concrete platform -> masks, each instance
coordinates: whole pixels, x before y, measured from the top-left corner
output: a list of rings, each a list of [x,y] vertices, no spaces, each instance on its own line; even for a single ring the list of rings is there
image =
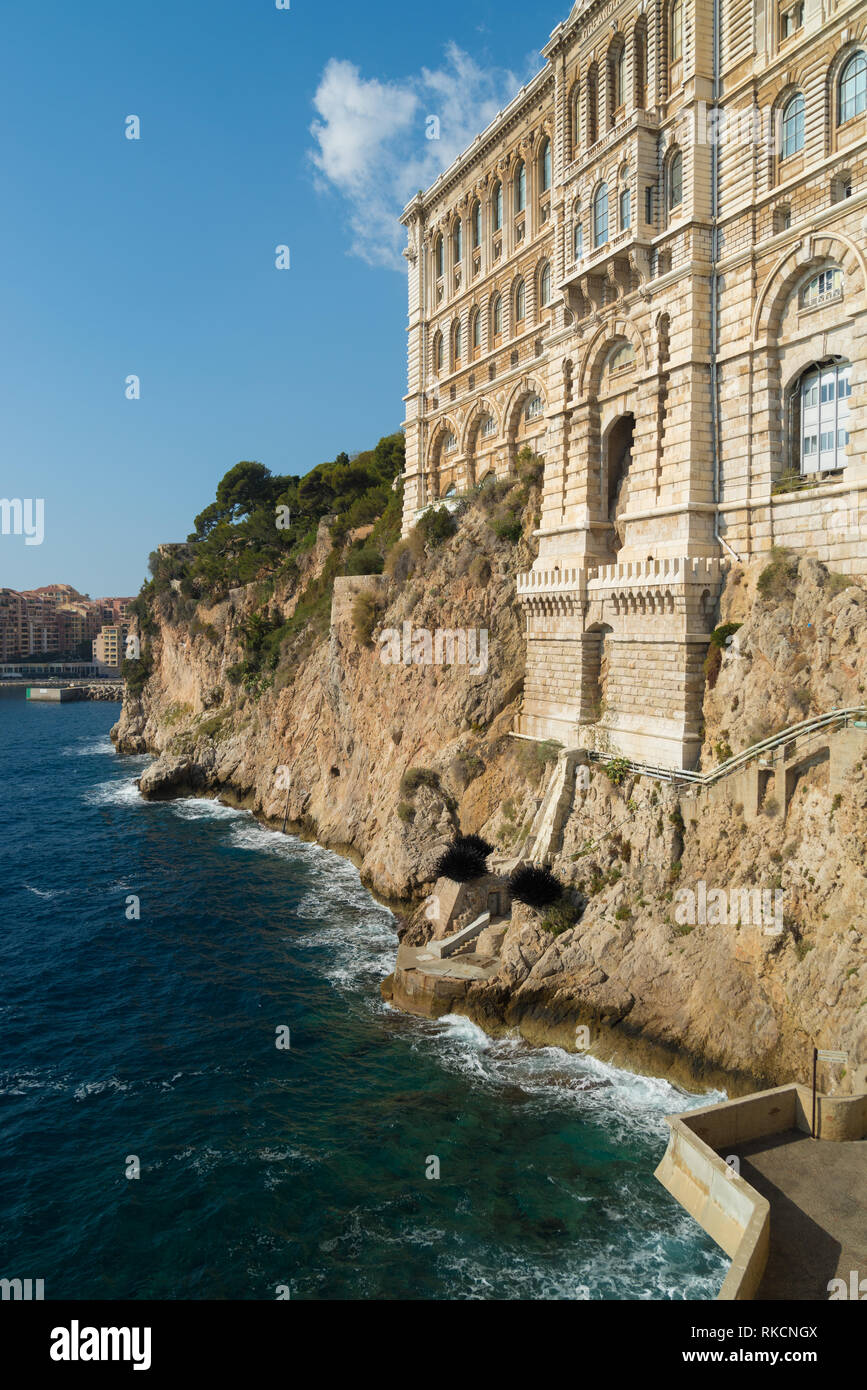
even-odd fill
[[[761,1300],[828,1300],[828,1281],[839,1277],[849,1285],[850,1271],[859,1271],[859,1278],[867,1278],[867,1140],[832,1143],[816,1141],[798,1130],[788,1130],[776,1135],[766,1136],[725,1151],[740,1157],[740,1175],[770,1203],[770,1243],[767,1266],[754,1298]]]
[[[452,1010],[453,1004],[464,996],[469,985],[476,981],[489,979],[498,972],[500,963],[497,957],[473,953],[440,959],[427,946],[417,947],[402,944],[399,948],[390,997],[397,1006],[407,1012],[428,1017],[437,1017]]]

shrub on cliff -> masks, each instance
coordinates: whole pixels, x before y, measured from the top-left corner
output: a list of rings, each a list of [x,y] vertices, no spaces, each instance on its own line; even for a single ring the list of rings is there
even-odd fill
[[[440,790],[440,775],[433,770],[416,766],[408,768],[402,778],[400,786],[401,791],[404,796],[410,796],[422,786],[426,786],[433,790]]]
[[[761,572],[757,581],[757,592],[764,598],[780,602],[790,599],[794,596],[798,578],[799,560],[790,551],[782,547],[773,547],[771,563]]]
[[[440,857],[435,866],[434,871],[435,878],[444,877],[459,883],[466,883],[482,877],[488,872],[486,858],[477,848],[462,837],[457,837]]]
[[[349,551],[345,567],[345,573],[350,576],[377,575],[382,573],[384,561],[382,555],[376,547],[365,545]]]
[[[374,597],[369,591],[365,590],[357,595],[352,605],[351,616],[353,632],[359,644],[366,647],[370,644],[376,624],[378,615],[378,607]]]
[[[708,689],[713,690],[715,686],[721,666],[722,652],[726,646],[729,638],[742,627],[740,623],[731,622],[718,626],[712,634],[703,669]]]
[[[508,880],[508,886],[511,897],[516,901],[537,909],[547,907],[559,901],[563,894],[563,886],[549,868],[532,865],[522,865],[515,869]]]
[[[573,902],[565,893],[562,898],[547,909],[542,919],[541,925],[543,929],[556,936],[576,925],[580,919],[582,909]]]
[[[152,658],[149,651],[143,651],[141,660],[124,660],[121,669],[121,676],[125,682],[128,693],[136,697],[140,697],[152,671]]]
[[[428,545],[436,547],[454,535],[458,528],[458,522],[446,506],[428,509],[418,521],[417,528]]]

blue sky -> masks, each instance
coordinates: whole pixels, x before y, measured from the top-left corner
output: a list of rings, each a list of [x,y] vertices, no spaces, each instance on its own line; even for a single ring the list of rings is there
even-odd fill
[[[406,198],[431,179],[540,65],[538,53],[569,1],[526,5],[513,0],[440,0],[435,6],[372,0],[367,4],[293,0],[287,12],[270,0],[84,0],[5,0],[0,51],[0,124],[3,216],[0,220],[0,497],[45,498],[45,540],[29,547],[20,536],[0,535],[0,586],[23,588],[64,580],[93,595],[137,593],[156,543],[184,538],[224,472],[240,459],[259,459],[275,472],[302,473],[339,452],[364,449],[401,424],[405,383],[406,288],[395,221]],[[425,117],[440,115],[442,140],[425,141]],[[275,247],[290,246],[291,270],[275,269]],[[142,121],[139,141],[124,138],[129,115]],[[141,399],[126,400],[125,380],[140,377]]]

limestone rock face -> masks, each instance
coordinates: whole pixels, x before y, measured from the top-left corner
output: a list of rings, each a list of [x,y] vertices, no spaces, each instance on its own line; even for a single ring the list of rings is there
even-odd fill
[[[594,1053],[625,1065],[739,1089],[806,1078],[812,1044],[849,1050],[848,1074],[828,1077],[830,1087],[845,1090],[867,1058],[867,934],[865,858],[867,730],[864,747],[832,795],[826,763],[806,768],[785,808],[749,819],[735,797],[709,798],[631,775],[613,782],[598,764],[591,765],[589,787],[576,785],[571,809],[552,848],[552,866],[581,908],[578,923],[554,936],[542,914],[518,905],[499,949],[495,976],[436,998],[495,1032],[516,1028],[533,1042],[579,1047],[585,1028]],[[257,696],[231,684],[226,672],[244,656],[238,632],[255,604],[255,585],[200,613],[197,629],[163,616],[151,647],[154,670],[141,699],[127,699],[115,735],[119,750],[157,755],[140,780],[143,796],[219,795],[264,819],[353,855],[371,889],[408,910],[401,940],[423,946],[434,930],[419,903],[431,892],[435,861],[457,829],[484,834],[505,857],[519,852],[552,774],[551,750],[508,737],[520,707],[524,647],[515,599],[515,573],[528,567],[527,545],[497,541],[483,516],[473,513],[408,581],[375,580],[381,608],[371,644],[357,638],[346,598],[336,594],[332,627]],[[732,572],[722,596],[720,620],[743,623],[705,697],[704,766],[818,710],[865,702],[867,592],[834,579],[820,566],[803,560],[759,582],[766,563]],[[417,630],[485,628],[489,635],[489,667],[383,664],[378,634],[408,622]],[[783,930],[757,916],[701,914],[701,893],[738,894],[782,894]],[[291,612],[298,593],[279,588],[271,600]],[[489,562],[482,581],[472,560],[482,552]],[[328,553],[324,543],[309,563],[322,564]],[[401,980],[390,986],[401,1003]]]

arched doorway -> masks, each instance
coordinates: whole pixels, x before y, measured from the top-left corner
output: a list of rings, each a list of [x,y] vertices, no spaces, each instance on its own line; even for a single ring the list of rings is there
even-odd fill
[[[628,498],[628,478],[632,457],[635,422],[635,416],[630,412],[619,417],[610,428],[606,436],[604,453],[605,465],[604,490],[605,514],[612,527],[609,537],[609,549],[615,557],[624,544],[625,529],[622,518],[625,511]]]

